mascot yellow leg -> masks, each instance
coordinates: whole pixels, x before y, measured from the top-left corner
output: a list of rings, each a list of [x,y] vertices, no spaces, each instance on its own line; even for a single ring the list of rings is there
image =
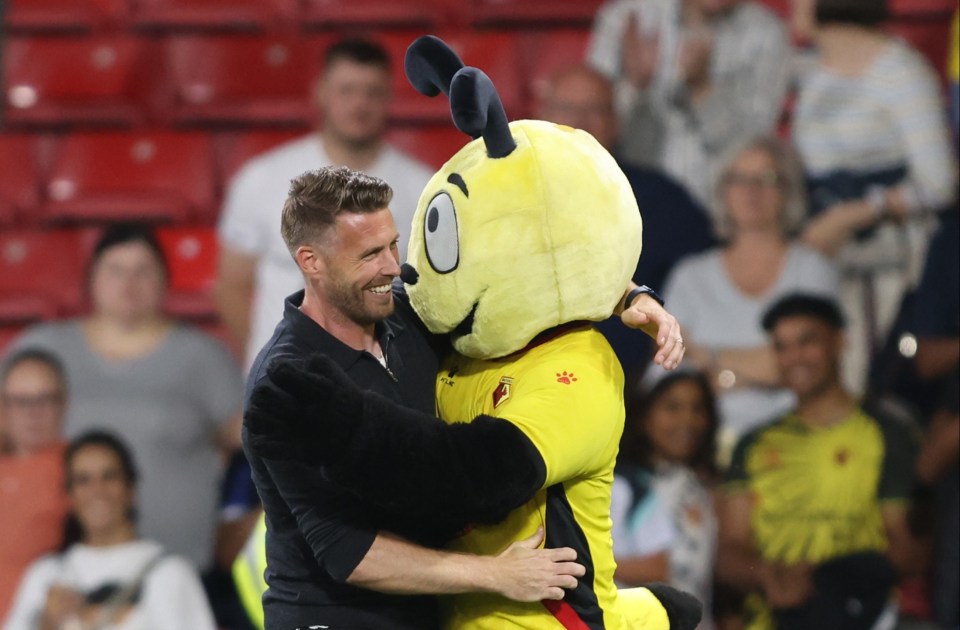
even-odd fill
[[[663,584],[654,584],[647,587],[624,589],[618,590],[618,606],[626,622],[626,627],[632,630],[693,630],[699,624],[702,614],[702,606],[696,598],[688,594]]]

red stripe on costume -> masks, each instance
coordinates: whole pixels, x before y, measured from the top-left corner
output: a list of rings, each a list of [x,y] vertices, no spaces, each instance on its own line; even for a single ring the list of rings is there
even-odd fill
[[[553,600],[545,600],[541,602],[547,609],[562,625],[567,630],[590,630],[588,626],[583,622],[571,606],[567,603],[563,601]]]

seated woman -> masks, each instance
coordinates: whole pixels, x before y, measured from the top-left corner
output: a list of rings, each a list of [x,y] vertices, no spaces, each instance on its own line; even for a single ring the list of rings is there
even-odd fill
[[[614,552],[617,565],[616,580],[625,586],[634,586],[651,581],[662,581],[696,596],[704,604],[704,617],[698,628],[708,630],[714,627],[710,615],[717,532],[717,520],[711,493],[716,479],[714,452],[718,419],[714,397],[705,374],[684,370],[662,376],[645,379],[641,388],[649,390],[628,400],[627,416],[615,473],[611,504]]]
[[[168,630],[173,629],[212,630],[216,627],[198,576],[185,559],[167,554],[156,542],[136,538],[135,514],[137,473],[130,451],[112,434],[94,431],[82,435],[68,445],[65,457],[66,485],[71,507],[62,553],[43,557],[30,567],[20,585],[3,630]]]
[[[797,291],[836,295],[838,274],[826,258],[791,239],[806,214],[804,184],[797,160],[786,146],[775,138],[758,137],[733,150],[721,164],[715,187],[715,202],[718,207],[718,233],[727,240],[724,245],[681,261],[666,282],[664,296],[673,313],[684,325],[688,363],[711,374],[712,384],[718,388],[721,425],[718,435],[718,458],[721,463],[727,461],[738,436],[791,409],[792,395],[778,385],[773,355],[760,323],[761,313],[781,295]]]

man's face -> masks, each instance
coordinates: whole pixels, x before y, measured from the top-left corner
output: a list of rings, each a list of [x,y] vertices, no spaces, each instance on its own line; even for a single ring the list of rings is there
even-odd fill
[[[374,65],[358,63],[348,59],[340,59],[332,63],[318,83],[316,97],[324,122],[324,133],[332,134],[340,141],[362,147],[377,142],[384,133],[389,102],[390,75],[386,69]]]
[[[798,315],[783,318],[775,326],[771,333],[772,342],[782,383],[796,394],[800,400],[807,400],[822,393],[839,382],[839,359],[843,344],[843,333],[815,317]]]
[[[616,120],[613,108],[611,89],[601,79],[585,71],[571,73],[561,77],[549,88],[539,118],[559,124],[581,129],[592,135],[608,152],[615,144],[617,133]]]
[[[329,304],[338,310],[349,320],[362,326],[368,326],[384,319],[392,313],[394,308],[391,286],[393,280],[400,272],[397,243],[399,236],[389,209],[385,208],[371,213],[346,212],[338,216],[335,225],[328,234],[323,247],[317,249],[323,262],[320,290]]]
[[[46,363],[34,360],[24,360],[11,369],[0,389],[0,410],[14,450],[28,455],[55,443],[60,439],[65,400],[64,388],[57,375]]]

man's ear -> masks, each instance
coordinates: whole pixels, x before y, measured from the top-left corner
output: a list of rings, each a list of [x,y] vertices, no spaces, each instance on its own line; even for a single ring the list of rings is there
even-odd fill
[[[310,276],[314,276],[324,271],[325,267],[323,258],[317,250],[309,245],[303,245],[298,247],[294,255],[294,258],[298,266],[305,275]]]

